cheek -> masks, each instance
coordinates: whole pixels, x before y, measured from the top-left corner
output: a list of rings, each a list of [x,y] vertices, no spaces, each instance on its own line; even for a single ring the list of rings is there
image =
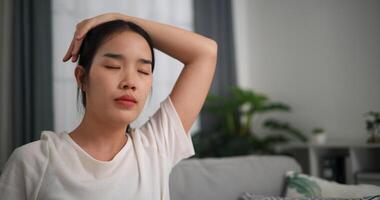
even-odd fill
[[[117,79],[114,77],[105,76],[107,75],[105,74],[101,75],[100,73],[94,73],[90,76],[89,83],[89,88],[88,88],[91,95],[91,96],[95,96],[99,97],[99,96],[103,97],[107,97],[109,93],[110,93],[117,83]],[[98,98],[99,100],[104,98]]]
[[[143,102],[144,103],[140,104],[140,107],[144,107],[145,104],[148,99],[150,94],[151,94],[152,90],[152,80],[147,79],[143,81],[140,81],[138,88],[139,88],[138,91],[137,91],[140,98]]]
[[[151,91],[152,85],[152,79],[150,78],[144,81],[143,82],[141,87],[144,92],[144,95],[145,97],[149,95]]]

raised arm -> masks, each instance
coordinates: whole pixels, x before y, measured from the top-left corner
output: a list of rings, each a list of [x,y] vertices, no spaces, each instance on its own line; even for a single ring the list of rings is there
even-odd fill
[[[181,73],[170,95],[173,104],[181,120],[186,132],[188,132],[200,111],[203,105],[211,84],[215,70],[217,55],[217,45],[215,41],[195,33],[172,26],[117,13],[109,13],[85,20],[78,24],[76,33],[67,53],[63,60],[66,61],[71,58],[74,63],[77,59],[80,46],[85,35],[90,29],[105,22],[119,19],[136,23],[148,32],[153,41],[154,47],[167,54],[175,58],[184,64],[184,68]]]

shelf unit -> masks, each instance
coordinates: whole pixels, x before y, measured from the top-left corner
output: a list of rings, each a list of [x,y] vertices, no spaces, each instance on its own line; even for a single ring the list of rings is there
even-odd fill
[[[320,144],[288,144],[279,146],[275,149],[279,153],[290,155],[298,161],[302,168],[304,173],[317,177],[326,178],[323,173],[327,171],[324,167],[324,162],[330,158],[341,158],[337,160],[343,165],[336,165],[339,167],[331,170],[343,174],[343,180],[337,182],[349,184],[371,184],[380,185],[380,144],[351,144],[338,141],[319,145]]]

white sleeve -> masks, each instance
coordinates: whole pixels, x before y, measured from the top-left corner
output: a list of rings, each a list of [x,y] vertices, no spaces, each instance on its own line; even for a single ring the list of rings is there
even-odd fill
[[[164,153],[171,163],[171,167],[174,167],[178,162],[195,154],[195,153],[190,133],[186,133],[178,114],[173,105],[169,95],[162,103],[161,101],[160,107],[155,113],[141,128],[141,131],[148,137],[152,137],[147,139],[155,142],[160,153]]]
[[[35,152],[30,151],[33,149],[39,148],[37,142],[34,142],[15,149],[6,163],[0,177],[0,199],[24,200],[35,199],[38,194],[39,185],[41,181],[45,163],[47,162],[39,162],[47,159],[41,157],[41,154],[37,159]]]

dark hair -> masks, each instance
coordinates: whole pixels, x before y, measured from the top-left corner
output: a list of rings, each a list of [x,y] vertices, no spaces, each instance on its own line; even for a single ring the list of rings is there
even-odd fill
[[[136,33],[143,37],[147,42],[150,48],[152,59],[152,71],[153,73],[155,62],[155,58],[153,48],[153,44],[151,39],[148,33],[142,28],[136,24],[132,22],[120,20],[116,20],[108,22],[99,25],[90,30],[86,35],[81,46],[79,53],[79,59],[78,64],[82,66],[85,70],[85,74],[83,78],[87,79],[89,74],[93,59],[99,48],[106,40],[108,38],[114,34],[120,33],[126,31],[131,31]],[[83,107],[86,108],[86,96],[84,91],[81,91],[82,103]],[[79,97],[79,86],[77,92],[77,100]],[[83,83],[84,80],[79,80]]]

